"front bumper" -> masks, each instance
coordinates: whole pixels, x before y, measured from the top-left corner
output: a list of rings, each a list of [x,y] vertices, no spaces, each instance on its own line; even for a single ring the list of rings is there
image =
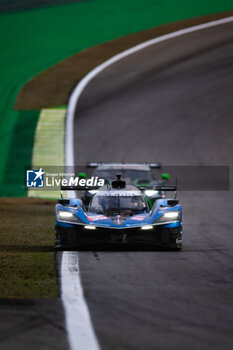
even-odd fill
[[[180,248],[182,243],[182,227],[180,224],[177,226],[168,228],[163,225],[154,226],[153,230],[143,230],[139,227],[128,228],[124,229],[115,229],[99,227],[92,231],[86,230],[82,225],[78,225],[75,227],[66,227],[56,226],[56,248],[68,247],[72,248],[72,247],[88,245],[118,245],[122,246],[147,244],[161,247]]]

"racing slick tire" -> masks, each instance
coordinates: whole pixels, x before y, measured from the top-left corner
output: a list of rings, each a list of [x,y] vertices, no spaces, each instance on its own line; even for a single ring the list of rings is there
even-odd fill
[[[181,250],[182,246],[182,226],[181,226],[174,228],[162,229],[160,236],[163,246],[167,249],[176,251]]]

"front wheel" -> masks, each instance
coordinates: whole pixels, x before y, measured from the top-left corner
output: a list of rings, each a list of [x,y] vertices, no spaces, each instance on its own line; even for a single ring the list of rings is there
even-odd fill
[[[160,235],[163,245],[170,250],[181,250],[182,246],[182,233],[183,233],[182,229],[182,225],[178,226],[180,227],[170,228],[166,228],[162,229],[161,236]]]

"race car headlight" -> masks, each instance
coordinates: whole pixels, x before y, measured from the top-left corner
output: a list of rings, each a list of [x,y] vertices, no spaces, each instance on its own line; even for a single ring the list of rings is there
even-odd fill
[[[149,230],[153,229],[153,225],[145,225],[141,227],[141,230]]]
[[[79,218],[75,216],[72,212],[67,211],[63,211],[59,210],[57,216],[58,214],[58,218],[59,220],[68,221],[79,221]]]
[[[165,213],[155,221],[157,222],[155,223],[161,223],[170,222],[179,221],[180,217],[180,212],[178,211],[170,211]]]
[[[85,229],[94,230],[96,229],[96,226],[90,225],[85,225],[84,227]]]
[[[144,192],[147,197],[157,197],[159,195],[159,191],[155,190],[145,190],[145,192]]]

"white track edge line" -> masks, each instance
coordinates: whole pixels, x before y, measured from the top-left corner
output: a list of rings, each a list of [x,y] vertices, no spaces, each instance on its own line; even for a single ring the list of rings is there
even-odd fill
[[[98,343],[92,324],[88,308],[84,298],[82,286],[80,280],[80,274],[78,256],[78,252],[65,251],[62,255],[61,272],[61,294],[65,311],[66,325],[69,343],[71,349],[86,350],[100,350]]]
[[[69,252],[63,252],[62,258],[61,275],[61,293],[66,316],[66,323],[71,350],[76,350],[77,348],[80,350],[100,350],[99,345],[93,327],[86,302],[84,298],[80,279],[78,261],[78,254],[77,252],[76,267],[77,273],[72,273],[66,264],[70,254]],[[157,43],[183,35],[196,31],[231,22],[233,21],[233,16],[214,21],[209,22],[173,32],[144,42],[120,53],[107,60],[89,72],[76,86],[71,96],[68,104],[68,108],[66,116],[66,127],[65,150],[65,159],[66,167],[70,166],[74,168],[74,138],[73,127],[75,111],[80,97],[84,89],[90,81],[107,67],[127,56],[135,53],[147,47]],[[73,288],[73,292],[70,294],[67,290],[67,288]],[[73,198],[75,195],[75,191],[68,194]],[[87,346],[88,340],[90,345]],[[75,312],[71,310],[76,310]]]

